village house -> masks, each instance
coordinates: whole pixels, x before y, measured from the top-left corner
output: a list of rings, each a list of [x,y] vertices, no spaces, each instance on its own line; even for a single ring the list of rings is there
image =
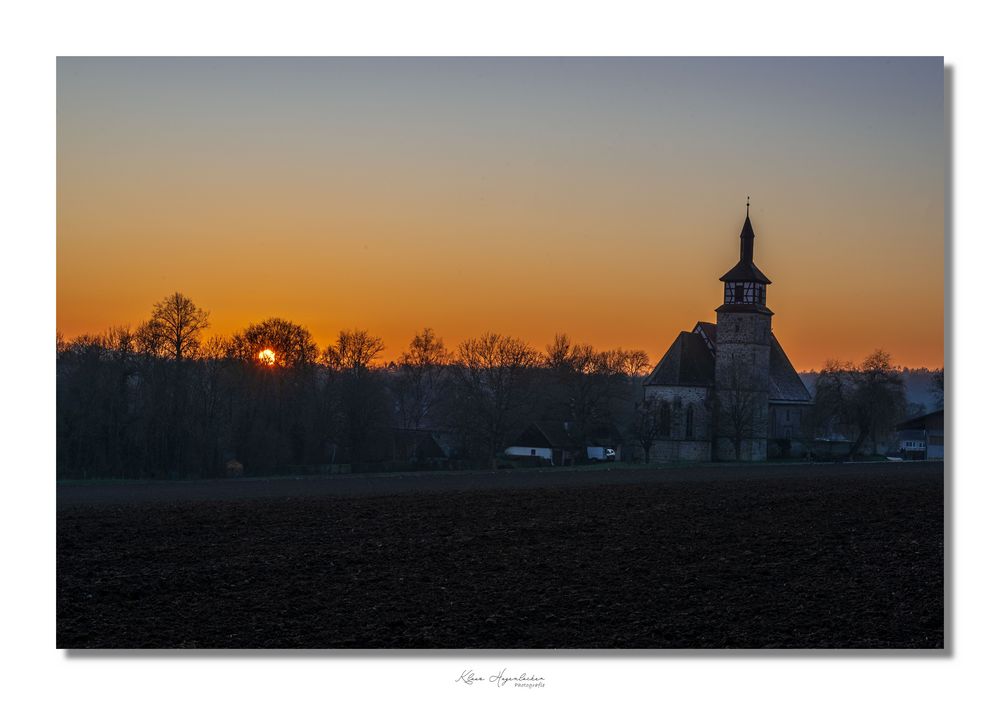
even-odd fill
[[[576,447],[564,424],[540,422],[535,422],[530,424],[516,437],[511,446],[505,449],[505,455],[513,457],[536,457],[553,465],[562,465],[571,464]]]
[[[583,445],[570,435],[570,422],[559,422],[538,421],[528,425],[503,452],[508,457],[536,457],[549,464],[559,466],[575,464],[581,462],[608,461],[616,460],[621,448],[621,437],[616,428],[610,425],[600,429],[594,438],[588,438]]]
[[[915,459],[944,459],[944,409],[939,409],[929,413],[912,417],[900,423],[897,427],[899,434],[899,449],[904,457]]]

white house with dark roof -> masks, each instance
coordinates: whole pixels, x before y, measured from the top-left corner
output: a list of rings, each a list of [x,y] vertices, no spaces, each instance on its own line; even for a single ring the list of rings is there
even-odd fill
[[[773,312],[765,305],[769,280],[753,262],[754,234],[750,219],[748,201],[746,218],[740,237],[740,262],[719,279],[724,283],[724,303],[716,309],[716,323],[699,321],[690,332],[681,332],[644,382],[644,399],[657,401],[659,437],[652,446],[651,459],[658,462],[725,460],[764,460],[771,454],[793,453],[798,449],[804,412],[813,400],[770,328]]]
[[[505,455],[516,457],[538,457],[554,465],[562,465],[571,463],[576,446],[570,437],[565,424],[545,422],[533,422],[526,427],[510,446],[505,449]]]

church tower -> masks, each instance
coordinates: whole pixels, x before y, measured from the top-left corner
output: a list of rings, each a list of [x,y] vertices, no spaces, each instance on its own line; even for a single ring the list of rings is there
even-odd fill
[[[719,279],[724,283],[724,302],[717,310],[715,377],[715,453],[718,459],[754,461],[767,459],[769,377],[771,344],[771,310],[766,307],[766,291],[770,281],[753,262],[754,233],[749,216],[749,197],[746,218],[740,236],[740,262]]]

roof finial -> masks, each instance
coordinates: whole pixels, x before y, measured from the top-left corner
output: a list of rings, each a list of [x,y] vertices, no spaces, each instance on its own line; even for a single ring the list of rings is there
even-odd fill
[[[747,198],[747,202],[746,206],[747,210],[747,217],[749,217],[749,209],[750,201],[750,197],[748,194]]]

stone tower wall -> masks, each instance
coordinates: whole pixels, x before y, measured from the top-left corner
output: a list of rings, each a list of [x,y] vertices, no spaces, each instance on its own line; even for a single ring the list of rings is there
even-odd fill
[[[771,341],[770,315],[753,311],[741,312],[718,312],[717,317],[716,348],[716,430],[715,455],[720,460],[736,460],[735,428],[742,421],[743,429],[739,460],[766,460],[769,422],[768,395]]]

